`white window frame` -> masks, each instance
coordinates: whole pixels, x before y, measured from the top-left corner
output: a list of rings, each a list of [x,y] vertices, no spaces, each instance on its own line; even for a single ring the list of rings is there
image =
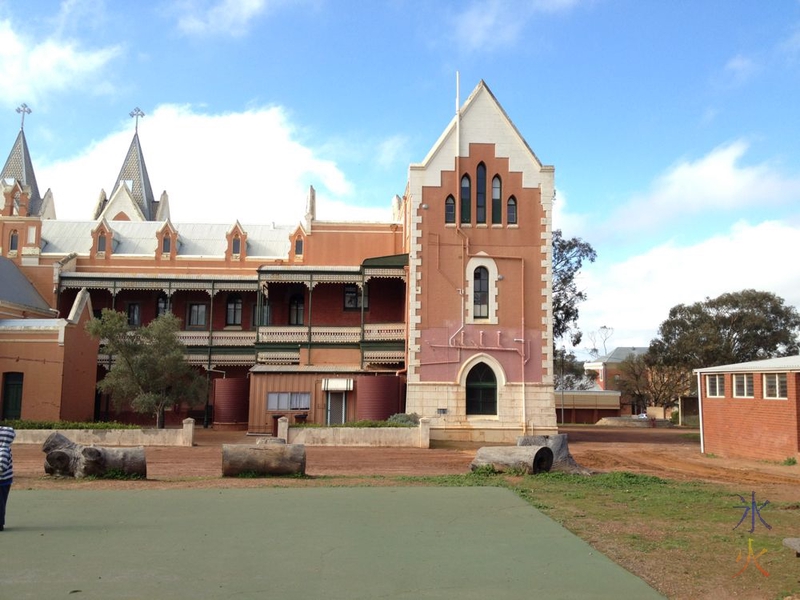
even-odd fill
[[[711,398],[725,398],[725,383],[724,374],[706,374],[706,397]],[[712,394],[712,387],[711,382],[714,381],[713,392]]]
[[[311,396],[310,392],[268,392],[267,397],[267,411],[310,410],[311,402]]]
[[[754,377],[753,373],[734,373],[732,383],[733,391],[733,398],[754,398]]]
[[[763,394],[763,399],[776,399],[781,400],[788,399],[788,377],[787,373],[767,373],[762,374]],[[768,393],[770,385],[769,384],[771,378],[773,381],[774,389],[774,393]]]
[[[466,295],[467,299],[467,323],[493,324],[498,324],[498,291],[497,287],[498,275],[497,265],[493,259],[485,255],[479,255],[471,258],[466,267],[465,277],[467,285]],[[485,267],[488,272],[488,318],[484,317],[476,317],[474,313],[474,304],[473,300],[475,296],[474,283],[474,274],[476,269],[481,266]]]

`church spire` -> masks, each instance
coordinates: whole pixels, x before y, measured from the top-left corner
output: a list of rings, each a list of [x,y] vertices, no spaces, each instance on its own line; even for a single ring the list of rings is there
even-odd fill
[[[28,203],[28,215],[37,217],[42,207],[42,199],[40,195],[24,131],[24,123],[25,115],[33,112],[25,103],[15,110],[21,114],[21,127],[15,142],[0,175],[0,179],[20,181],[21,186],[30,186],[30,195]]]
[[[116,192],[120,185],[124,183],[128,186],[132,199],[138,206],[146,221],[157,220],[158,204],[155,199],[150,182],[138,134],[138,123],[139,117],[144,117],[144,112],[137,107],[129,115],[135,119],[135,132],[127,154],[113,189],[112,195]]]

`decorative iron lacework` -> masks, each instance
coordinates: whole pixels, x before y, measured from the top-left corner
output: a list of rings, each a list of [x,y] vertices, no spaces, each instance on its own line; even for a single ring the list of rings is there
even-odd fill
[[[404,351],[364,351],[364,363],[387,364],[391,364],[404,362],[405,358],[405,354]]]
[[[299,364],[300,355],[299,351],[290,351],[288,352],[259,352],[257,355],[257,362],[262,364],[285,365]]]
[[[406,282],[406,275],[404,270],[396,269],[375,269],[371,268],[369,269],[365,269],[364,274],[364,280],[367,281],[372,278],[398,278]]]
[[[211,354],[211,363],[220,366],[252,366],[254,363],[254,358],[252,354]],[[209,361],[208,356],[191,355],[187,357],[187,362],[192,365],[201,366],[207,365]]]

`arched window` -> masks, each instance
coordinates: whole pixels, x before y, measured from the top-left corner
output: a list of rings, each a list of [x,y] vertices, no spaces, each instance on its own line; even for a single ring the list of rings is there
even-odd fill
[[[242,298],[237,294],[233,294],[228,296],[226,307],[226,326],[241,326],[242,320]]]
[[[489,277],[488,270],[483,266],[475,268],[474,273],[473,298],[473,318],[480,319],[489,318]]]
[[[467,376],[466,383],[466,411],[467,415],[497,415],[497,382],[496,377],[492,369],[485,363],[482,362],[475,365],[470,371]]]
[[[471,184],[468,176],[464,175],[461,180],[461,211],[460,222],[463,224],[467,224],[471,222]]]
[[[445,223],[455,223],[456,216],[455,213],[455,201],[452,195],[447,197],[445,204]]]
[[[513,224],[517,224],[518,220],[517,203],[516,199],[512,196],[508,199],[507,208],[507,224],[511,225]]]
[[[237,236],[233,238],[232,245],[232,254],[235,255],[239,255],[241,252],[241,237]]]
[[[303,255],[304,249],[304,243],[302,238],[297,238],[295,241],[295,256],[299,256]]]
[[[18,233],[15,229],[10,233],[9,246],[9,251],[18,251],[18,240],[19,238]]]
[[[491,217],[492,224],[502,224],[502,184],[499,176],[495,176],[492,181],[492,194]]]
[[[486,223],[486,168],[483,162],[477,166],[476,175],[476,223]]]
[[[98,237],[97,244],[97,252],[102,253],[106,252],[106,242],[107,242],[105,233],[100,233]]]
[[[171,238],[168,234],[163,236],[162,241],[162,253],[165,254],[169,254],[171,251]]]
[[[289,325],[303,325],[304,321],[304,300],[302,294],[295,294],[290,298],[289,309]]]

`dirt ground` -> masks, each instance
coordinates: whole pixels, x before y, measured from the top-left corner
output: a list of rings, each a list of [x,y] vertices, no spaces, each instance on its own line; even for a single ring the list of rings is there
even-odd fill
[[[776,500],[795,501],[800,495],[800,465],[789,466],[761,461],[707,457],[700,453],[699,442],[691,436],[692,430],[577,426],[561,428],[568,436],[570,452],[580,465],[596,471],[621,470],[658,476],[666,479],[707,481],[748,489],[756,488]],[[306,447],[308,480],[281,478],[281,485],[319,485],[329,476],[357,479],[371,478],[373,484],[381,484],[381,478],[402,475],[438,475],[466,473],[480,444],[455,444],[436,443],[428,450],[405,448],[364,448]],[[264,485],[257,480],[221,478],[221,445],[232,443],[255,443],[243,432],[219,432],[200,428],[195,432],[195,446],[190,448],[150,447],[146,449],[148,476],[147,482],[107,481],[83,482],[99,488],[122,488],[130,486],[156,488],[203,487],[244,487]],[[39,445],[14,445],[15,485],[18,489],[42,489],[74,486],[76,482],[45,477],[43,466],[44,456]]]

